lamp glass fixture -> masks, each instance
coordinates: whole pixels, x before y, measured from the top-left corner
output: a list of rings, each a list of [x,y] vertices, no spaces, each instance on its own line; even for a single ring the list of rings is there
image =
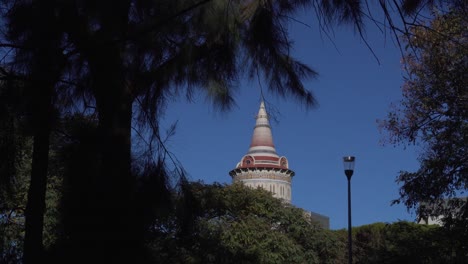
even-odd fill
[[[342,158],[344,159],[343,160],[344,164],[345,175],[349,178],[353,175],[355,162],[355,157],[353,156],[346,156]]]

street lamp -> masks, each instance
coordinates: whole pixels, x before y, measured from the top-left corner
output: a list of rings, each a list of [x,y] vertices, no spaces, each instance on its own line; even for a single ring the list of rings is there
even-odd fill
[[[348,263],[351,264],[353,263],[352,258],[352,238],[351,211],[351,178],[354,172],[355,158],[354,156],[345,156],[344,158],[343,156],[344,166],[344,171],[348,181]]]

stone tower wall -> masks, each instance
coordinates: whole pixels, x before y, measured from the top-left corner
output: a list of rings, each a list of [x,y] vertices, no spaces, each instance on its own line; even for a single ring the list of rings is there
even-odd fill
[[[232,172],[233,180],[235,182],[242,182],[247,186],[253,188],[262,188],[272,193],[274,197],[282,199],[286,202],[291,203],[291,177],[292,171],[288,170],[268,169],[262,169],[252,168],[254,169],[240,170],[236,170]]]

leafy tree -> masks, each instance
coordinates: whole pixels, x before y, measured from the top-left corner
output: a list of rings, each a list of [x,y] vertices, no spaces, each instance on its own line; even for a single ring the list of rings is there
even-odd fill
[[[32,145],[30,140],[26,138],[22,138],[16,135],[14,142],[19,144],[15,146],[14,153],[11,153],[17,158],[13,159],[13,168],[7,172],[2,170],[2,173],[10,173],[8,183],[3,183],[0,187],[0,263],[18,263],[22,259],[24,228],[24,215],[30,171],[30,164]],[[0,137],[3,141],[6,138]],[[11,143],[2,142],[7,144]]]
[[[2,190],[0,206],[0,263],[20,263],[23,255],[24,228],[25,226],[25,211],[31,170],[32,146],[32,138],[25,138],[20,149],[20,155],[15,162],[17,167],[12,186],[7,190]],[[43,241],[45,249],[49,249],[55,245],[61,235],[61,224],[59,211],[60,207],[62,182],[62,177],[59,175],[54,163],[58,162],[56,155],[52,154],[50,167],[48,176],[45,203],[44,223],[43,232]]]
[[[416,26],[412,28],[411,40],[413,51],[406,56],[404,60],[405,66],[408,70],[408,75],[403,86],[403,100],[400,107],[393,109],[386,120],[381,122],[382,127],[388,132],[390,142],[407,144],[420,143],[424,150],[420,157],[420,168],[415,172],[401,172],[397,179],[398,184],[402,184],[400,191],[400,198],[393,203],[403,203],[410,209],[418,209],[419,216],[444,216],[447,223],[456,221],[466,227],[468,222],[468,208],[466,199],[454,199],[468,190],[468,158],[466,154],[468,143],[468,42],[466,37],[468,25],[466,9],[453,9],[450,13],[437,15],[427,26]]]
[[[461,255],[457,256],[451,242],[451,237],[447,230],[438,226],[431,226],[401,221],[390,224],[388,223],[377,223],[354,228],[353,231],[353,237],[356,246],[354,250],[356,263],[447,263],[463,263],[467,261],[468,256]]]
[[[30,183],[31,165],[33,146],[33,137],[28,134],[24,127],[16,127],[15,136],[16,140],[10,143],[8,139],[2,142],[6,144],[15,143],[15,153],[14,158],[8,157],[13,160],[14,166],[14,172],[10,172],[9,179],[11,183],[2,185],[0,189],[0,263],[20,263],[23,256],[23,246],[25,226],[25,213]],[[45,201],[44,224],[42,229],[43,242],[45,249],[49,249],[54,246],[62,235],[60,207],[63,181],[62,176],[63,163],[60,159],[58,150],[62,147],[58,145],[57,134],[51,138],[51,146],[49,159]],[[21,123],[20,121],[15,119],[15,123]]]
[[[433,21],[404,24],[408,27],[404,39],[408,45],[407,53],[404,58],[404,66],[408,74],[403,87],[403,100],[400,107],[393,108],[385,121],[381,122],[382,127],[388,132],[390,142],[396,144],[420,144],[423,150],[420,156],[420,168],[415,172],[402,171],[396,180],[401,185],[399,198],[393,203],[404,203],[409,210],[416,210],[420,219],[426,219],[430,217],[443,218],[447,243],[451,245],[450,262],[455,263],[465,263],[468,250],[465,242],[468,238],[468,199],[465,198],[468,184],[468,160],[466,155],[468,139],[468,106],[467,72],[468,67],[467,16],[468,7],[466,1],[449,1],[437,9],[449,11],[435,11]]]
[[[6,38],[20,48],[14,51],[12,63],[8,65],[11,71],[18,75],[23,76],[22,83],[24,88],[22,105],[27,106],[26,115],[30,115],[29,122],[34,139],[33,144],[31,174],[25,213],[25,226],[24,259],[25,263],[33,263],[42,257],[44,216],[46,205],[45,200],[47,184],[49,144],[50,130],[52,125],[54,114],[53,100],[55,87],[64,68],[63,54],[60,47],[62,38],[54,8],[55,1],[33,1],[27,3],[20,1],[11,4],[9,11],[5,16],[7,29]]]
[[[184,183],[182,196],[178,195],[175,213],[162,222],[156,222],[151,230],[154,236],[149,243],[157,260],[166,263],[337,263],[336,257],[345,244],[339,242],[331,232],[323,229],[306,215],[303,210],[283,203],[278,199],[272,197],[270,193],[262,189],[252,189],[239,184],[225,186],[217,184],[207,185],[200,183]]]
[[[69,228],[80,221],[81,226],[85,226],[87,220],[92,221],[92,212],[83,214],[83,210],[89,210],[91,206],[86,207],[73,205],[78,200],[87,200],[92,199],[89,181],[96,172],[94,167],[95,161],[95,152],[84,152],[90,144],[97,144],[84,137],[95,138],[94,134],[89,131],[94,131],[96,126],[95,122],[87,116],[76,115],[58,120],[51,135],[49,156],[43,232],[43,240],[46,256],[49,261],[56,260],[60,262],[64,259],[57,256],[65,253],[60,251],[69,250],[69,237],[74,235],[74,232],[83,232],[82,236],[90,234],[89,230]],[[27,195],[30,183],[29,178],[31,171],[32,147],[32,136],[25,135],[25,131],[18,130],[18,145],[16,149],[19,153],[14,161],[16,171],[10,187],[2,186],[1,192],[0,215],[0,263],[20,263],[23,255],[23,246],[25,217],[24,213],[27,201]]]

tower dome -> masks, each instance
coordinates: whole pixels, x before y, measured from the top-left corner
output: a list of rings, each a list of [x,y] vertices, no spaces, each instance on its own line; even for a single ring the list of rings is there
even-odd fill
[[[289,203],[291,202],[291,182],[294,172],[289,169],[289,164],[286,157],[278,155],[274,146],[271,128],[269,122],[269,118],[265,108],[264,102],[262,100],[258,114],[256,117],[256,121],[250,146],[247,153],[240,161],[235,168],[229,172],[234,182],[241,182],[250,187],[255,188],[260,187],[272,193],[274,197],[280,198]]]

